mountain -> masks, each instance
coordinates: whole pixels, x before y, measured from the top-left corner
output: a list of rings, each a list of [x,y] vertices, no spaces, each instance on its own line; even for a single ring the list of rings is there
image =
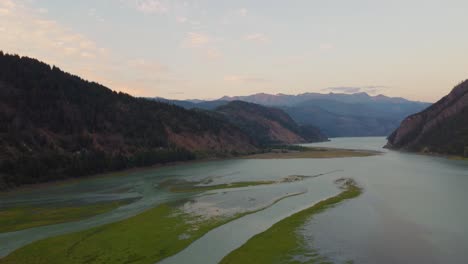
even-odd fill
[[[333,137],[384,136],[390,134],[398,125],[400,120],[396,118],[379,117],[364,115],[356,115],[351,112],[348,114],[339,114],[332,111],[327,111],[311,102],[310,104],[283,108],[292,118],[300,124],[313,124],[321,129],[326,136]]]
[[[181,100],[167,99],[159,97],[154,97],[156,98],[147,98],[147,99],[165,103],[170,104],[176,105],[187,109],[196,109],[194,108],[209,110],[213,110],[218,107],[226,104],[230,102],[229,101],[219,100],[208,101],[198,100]]]
[[[330,137],[361,136],[388,136],[400,123],[406,116],[420,111],[428,107],[429,103],[409,101],[403,98],[395,97],[388,97],[383,95],[371,96],[366,93],[346,94],[341,94],[331,93],[327,94],[313,93],[306,93],[295,95],[278,94],[276,95],[261,93],[248,96],[223,97],[218,100],[210,101],[191,101],[163,100],[190,109],[195,108],[208,109],[212,110],[218,106],[225,104],[231,101],[239,100],[267,106],[271,106],[282,109],[294,119],[299,125],[317,127],[326,135]]]
[[[174,105],[133,97],[127,94],[116,92],[94,82],[89,82],[31,58],[10,55],[0,52],[0,188],[40,182],[70,177],[74,177],[138,166],[192,159],[200,152],[219,153],[246,153],[257,149],[248,135],[228,121],[201,111],[189,110]]]
[[[388,97],[383,95],[371,96],[363,92],[361,93],[348,94],[332,93],[325,94],[317,93],[305,93],[296,95],[278,94],[275,95],[271,94],[261,93],[245,96],[236,96],[232,97],[226,96],[219,99],[219,100],[226,101],[240,100],[263,105],[276,106],[292,106],[312,100],[328,100],[346,103],[364,103],[375,102],[398,103],[406,103],[411,101],[398,97]]]
[[[218,107],[214,110],[223,116],[251,137],[258,145],[287,144],[324,141],[328,139],[321,134],[320,130],[311,126],[301,127],[286,113],[283,110],[279,109],[241,101],[233,101]]]
[[[226,97],[221,98],[222,101],[239,100],[270,106],[278,107],[282,109],[287,113],[298,123],[302,125],[312,125],[318,127],[326,135],[330,137],[373,136],[388,136],[399,124],[404,118],[410,114],[416,113],[429,106],[429,103],[415,102],[397,97],[388,97],[383,95],[371,96],[366,93],[344,94],[330,93],[326,94],[314,93],[305,93],[297,95],[290,95],[280,94],[274,95],[262,93],[248,96]]]
[[[387,148],[398,149],[420,152],[425,152],[468,156],[468,80],[458,85],[446,96],[422,112],[407,117],[401,124],[388,138]]]
[[[372,97],[357,103],[352,97],[344,103],[345,100],[319,99],[311,99],[293,106],[282,107],[292,118],[300,124],[313,124],[318,127],[328,136],[332,137],[355,136],[387,136],[393,131],[406,116],[424,109],[429,104],[406,101],[376,100]],[[342,99],[347,99],[344,95]]]

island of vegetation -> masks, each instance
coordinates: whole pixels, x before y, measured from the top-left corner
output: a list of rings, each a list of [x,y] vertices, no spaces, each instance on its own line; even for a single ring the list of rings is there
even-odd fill
[[[357,157],[365,157],[369,156],[378,155],[382,152],[367,150],[337,149],[336,148],[308,147],[296,145],[285,145],[283,146],[275,146],[270,148],[266,148],[261,152],[250,155],[245,156],[242,158],[251,159],[288,159],[311,158],[334,158]]]
[[[362,189],[351,179],[341,179],[337,181],[343,190],[340,194],[322,201],[304,210],[290,216],[278,222],[264,232],[253,237],[239,248],[227,255],[221,262],[223,264],[239,263],[266,264],[298,263],[298,259],[305,260],[300,263],[324,263],[324,259],[316,252],[312,249],[305,247],[305,243],[302,236],[298,233],[298,229],[308,221],[315,215],[346,200],[354,198],[358,196],[362,193]]]
[[[125,204],[131,203],[133,199],[129,200],[124,200],[72,206],[24,206],[4,208],[0,208],[0,233],[11,232],[36,227],[76,221],[111,211]]]
[[[32,243],[13,252],[0,260],[0,264],[34,263],[39,264],[58,264],[67,263],[71,264],[94,263],[126,263],[153,264],[182,250],[212,229],[249,214],[255,213],[266,209],[280,201],[289,197],[302,194],[303,193],[292,193],[277,199],[270,204],[256,210],[239,213],[231,216],[219,216],[207,218],[203,216],[193,215],[180,209],[181,201],[163,204],[131,218],[118,222],[105,225],[74,233],[49,238]]]

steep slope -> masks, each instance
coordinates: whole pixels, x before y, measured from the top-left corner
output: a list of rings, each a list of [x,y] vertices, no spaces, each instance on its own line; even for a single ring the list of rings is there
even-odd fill
[[[314,142],[327,140],[327,138],[321,134],[320,130],[311,126],[303,127],[298,126],[290,116],[280,109],[262,106],[256,104],[239,101],[234,101],[219,107],[215,110],[224,116],[234,124],[239,127],[259,144],[263,145],[274,144],[286,144],[297,143]]]
[[[422,112],[409,116],[401,123],[400,127],[389,136],[386,147],[394,149],[400,149],[412,151],[419,151],[468,156],[468,79],[455,87],[450,94],[446,96]]]
[[[0,53],[0,188],[8,186],[39,182],[73,176],[79,176],[106,171],[194,158],[194,151],[221,152],[248,152],[256,149],[247,135],[228,122],[198,111],[187,110],[173,105],[135,98],[123,93],[118,93],[96,83],[89,82],[33,59]]]

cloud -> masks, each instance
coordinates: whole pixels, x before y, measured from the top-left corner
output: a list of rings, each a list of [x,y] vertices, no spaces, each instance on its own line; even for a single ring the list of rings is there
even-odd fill
[[[224,80],[228,82],[233,82],[250,83],[261,83],[269,81],[263,78],[241,75],[228,75],[224,77]]]
[[[80,53],[80,56],[83,58],[92,59],[96,58],[96,55],[95,54],[84,51]]]
[[[248,9],[244,8],[242,8],[238,10],[238,14],[243,17],[246,17],[248,14]]]
[[[188,21],[188,19],[187,18],[182,16],[178,16],[176,19],[177,22],[182,24]]]
[[[222,58],[223,55],[222,54],[220,51],[214,48],[210,48],[206,50],[206,54],[209,59],[216,59],[214,60]]]
[[[48,13],[48,9],[44,8],[39,8],[37,11],[42,14],[44,14]]]
[[[350,93],[348,94],[359,93],[364,92],[370,94],[375,94],[380,92],[383,90],[388,88],[387,86],[377,85],[371,85],[369,86],[358,86],[360,87],[354,86],[333,87],[331,87],[322,89],[322,91],[326,91],[336,93]]]
[[[232,9],[230,10],[222,16],[221,24],[226,25],[240,22],[241,21],[246,17],[249,15],[249,11],[247,8],[243,7],[243,8],[236,9]]]
[[[104,22],[105,20],[104,18],[99,15],[98,14],[96,9],[94,8],[92,8],[88,10],[88,16],[89,16],[100,22]]]
[[[250,34],[245,36],[244,38],[245,40],[254,42],[259,43],[265,43],[269,42],[269,39],[265,34],[261,33],[253,33],[255,34]]]
[[[334,49],[334,45],[329,43],[322,43],[321,45],[320,43],[319,49],[322,50],[329,50]]]
[[[12,13],[16,7],[16,5],[13,1],[9,0],[1,0],[0,3],[0,15],[8,15]]]
[[[185,44],[188,46],[193,48],[205,46],[211,42],[211,37],[206,34],[197,32],[190,32],[186,34]]]
[[[215,60],[219,59],[223,57],[222,53],[216,46],[217,40],[209,35],[205,33],[197,32],[188,32],[183,42],[182,47],[193,49],[197,52],[202,54],[206,59]]]
[[[74,59],[78,65],[81,58],[95,58],[102,54],[103,49],[97,47],[96,43],[92,40],[81,34],[74,32],[70,29],[59,25],[56,21],[44,18],[45,13],[36,9],[31,9],[23,5],[13,3],[12,1],[2,0],[0,3],[0,9],[9,10],[4,15],[0,16],[0,25],[2,25],[4,34],[0,34],[0,43],[2,43],[2,49],[8,52],[13,52],[26,55],[45,58],[51,63],[67,58],[70,64]]]
[[[157,0],[121,0],[121,1],[137,10],[137,11],[141,12],[145,14],[163,14],[168,13],[169,9],[168,3]]]
[[[28,6],[28,2],[4,0],[0,0],[0,32],[1,50],[8,53],[14,53],[24,56],[29,56],[59,67],[66,71],[76,74],[86,79],[98,82],[113,89],[123,91],[135,95],[147,95],[152,94],[151,90],[156,88],[159,83],[165,82],[165,87],[169,83],[179,80],[172,77],[170,71],[163,65],[153,60],[128,58],[121,54],[113,54],[112,51],[100,45],[89,37],[46,17],[49,14]],[[91,10],[91,14],[96,12]]]
[[[149,61],[145,59],[137,59],[129,60],[127,63],[128,66],[146,74],[154,74],[164,72],[168,72],[168,68],[158,62],[154,61]]]

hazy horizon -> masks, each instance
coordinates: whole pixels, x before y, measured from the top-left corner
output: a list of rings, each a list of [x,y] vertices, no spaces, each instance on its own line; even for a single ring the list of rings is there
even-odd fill
[[[308,92],[327,93],[349,93],[364,92],[427,102],[435,102],[448,93],[455,85],[468,78],[468,54],[465,50],[468,43],[468,36],[460,34],[468,22],[465,12],[468,8],[468,1],[413,1],[409,3],[401,0],[383,3],[363,0],[351,1],[297,1],[290,3],[275,1],[238,1],[229,3],[217,1],[115,0],[91,1],[62,1],[0,0],[0,39],[3,51],[36,58],[89,80],[98,82],[114,90],[123,91],[135,96],[160,97],[176,99],[215,99],[224,96],[239,96],[259,93],[278,94],[299,94]]]

